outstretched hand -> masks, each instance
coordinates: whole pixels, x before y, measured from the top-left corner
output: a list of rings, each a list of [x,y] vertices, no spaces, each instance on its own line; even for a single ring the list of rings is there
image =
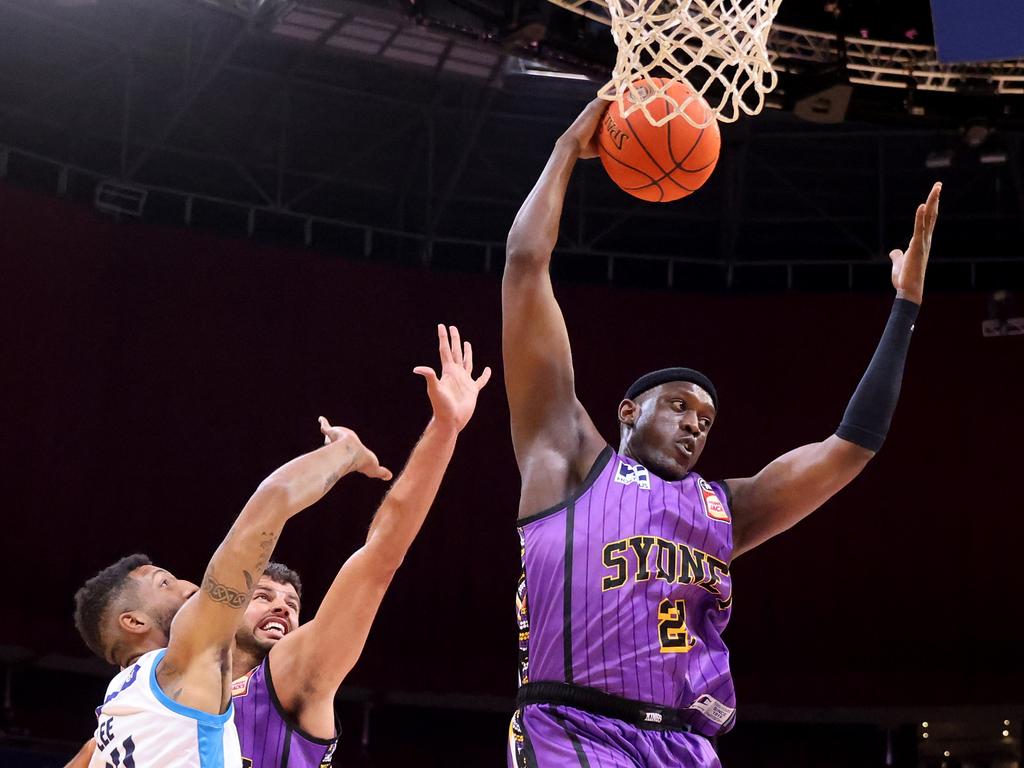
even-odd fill
[[[344,443],[351,458],[351,471],[356,471],[368,477],[387,481],[392,478],[392,472],[385,467],[381,466],[376,455],[362,444],[357,434],[350,429],[339,426],[332,426],[325,417],[321,416],[319,420],[321,432],[324,436],[324,444]]]
[[[600,98],[595,98],[584,109],[563,135],[563,139],[568,139],[575,143],[578,149],[579,158],[584,159],[594,158],[598,156],[598,131],[609,102]]]
[[[469,421],[474,412],[478,394],[491,378],[491,368],[486,366],[478,378],[473,379],[473,352],[470,342],[461,342],[458,329],[453,325],[447,329],[442,323],[437,326],[439,342],[439,353],[441,364],[441,375],[439,379],[433,368],[426,366],[417,366],[413,372],[424,377],[435,420],[452,426],[460,432]]]
[[[897,292],[897,296],[921,304],[923,296],[923,290],[933,231],[936,223],[942,186],[941,182],[936,182],[933,186],[926,202],[918,206],[915,219],[914,233],[906,251],[895,249],[889,254],[892,261],[892,283]]]

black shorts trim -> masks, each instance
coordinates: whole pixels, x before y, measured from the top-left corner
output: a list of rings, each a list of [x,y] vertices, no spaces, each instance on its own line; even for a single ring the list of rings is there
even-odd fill
[[[584,480],[571,496],[550,507],[535,513],[519,518],[517,522],[517,526],[523,526],[566,509],[570,503],[574,503],[591,488],[614,454],[612,446],[606,446],[596,459]]]
[[[618,697],[593,688],[552,681],[526,683],[518,689],[517,707],[521,709],[532,704],[545,704],[571,707],[591,714],[617,719],[644,729],[664,731],[668,730],[692,733],[703,736],[687,722],[688,712],[650,703]]]
[[[556,710],[552,715],[568,737],[576,755],[580,768],[590,768],[590,763],[583,749],[582,743],[579,739],[577,734],[572,731],[564,715]]]
[[[515,760],[518,768],[539,768],[535,752],[524,719],[523,714],[521,710],[516,710],[513,716],[513,730],[518,729],[522,736],[523,740],[521,752],[517,750]]]

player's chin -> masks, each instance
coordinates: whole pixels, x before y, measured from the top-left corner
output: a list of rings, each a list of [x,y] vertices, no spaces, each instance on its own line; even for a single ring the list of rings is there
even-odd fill
[[[662,460],[657,462],[653,470],[657,476],[666,481],[676,481],[682,479],[689,472],[693,462],[688,455],[676,455],[672,454],[662,458]]]

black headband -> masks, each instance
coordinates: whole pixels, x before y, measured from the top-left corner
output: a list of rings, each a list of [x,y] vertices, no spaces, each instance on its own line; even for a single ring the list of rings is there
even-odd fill
[[[718,407],[718,399],[716,390],[710,379],[702,373],[696,370],[684,367],[673,367],[647,373],[636,380],[629,388],[625,394],[625,399],[633,400],[641,394],[655,387],[668,382],[681,381],[696,384],[705,390],[710,396],[717,411]]]

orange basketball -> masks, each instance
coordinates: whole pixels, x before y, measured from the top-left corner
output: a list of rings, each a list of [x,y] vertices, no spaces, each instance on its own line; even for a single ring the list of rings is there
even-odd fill
[[[633,196],[652,202],[669,202],[689,195],[705,183],[714,170],[719,154],[721,142],[717,119],[703,129],[693,127],[681,114],[676,116],[660,127],[653,126],[640,109],[624,119],[617,103],[612,102],[606,110],[599,132],[599,155],[606,172],[619,187]],[[704,122],[711,114],[705,102],[699,96],[686,107],[686,113],[697,122]],[[664,97],[658,97],[647,106],[653,117],[659,119],[667,115],[673,106]],[[668,89],[668,94],[680,104],[694,92],[683,82],[673,82]],[[658,78],[649,78],[660,86],[667,80]]]

